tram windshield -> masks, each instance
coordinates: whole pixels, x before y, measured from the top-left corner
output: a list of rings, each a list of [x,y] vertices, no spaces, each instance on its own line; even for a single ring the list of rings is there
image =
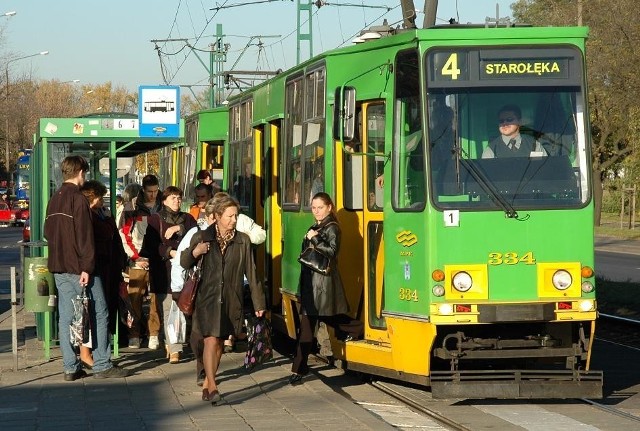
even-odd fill
[[[515,210],[531,208],[565,208],[582,206],[590,199],[589,170],[585,102],[582,87],[574,81],[562,86],[555,80],[547,85],[539,81],[530,86],[525,86],[522,78],[519,85],[496,85],[478,81],[481,85],[435,86],[428,91],[427,133],[432,200],[435,206],[445,209],[502,209],[509,215],[515,214]]]

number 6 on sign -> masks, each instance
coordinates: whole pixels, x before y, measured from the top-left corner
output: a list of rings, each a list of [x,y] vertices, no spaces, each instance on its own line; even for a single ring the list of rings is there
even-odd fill
[[[444,225],[447,227],[458,227],[459,225],[459,210],[445,210],[443,214],[444,218]]]

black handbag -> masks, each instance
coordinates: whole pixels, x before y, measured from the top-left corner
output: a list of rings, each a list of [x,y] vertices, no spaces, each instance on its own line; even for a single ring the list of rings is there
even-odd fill
[[[330,272],[330,258],[319,250],[313,245],[310,245],[304,250],[303,250],[298,258],[298,262],[306,266],[315,272],[319,273],[323,275],[328,275]]]

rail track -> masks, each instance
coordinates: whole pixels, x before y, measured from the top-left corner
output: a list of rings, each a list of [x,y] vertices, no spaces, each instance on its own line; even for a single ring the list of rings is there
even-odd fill
[[[451,416],[442,413],[440,405],[432,399],[429,390],[414,388],[410,385],[401,383],[390,383],[378,380],[373,380],[369,384],[386,394],[396,399],[404,405],[416,412],[424,415],[441,425],[445,429],[457,431],[471,431],[468,427],[455,421]],[[640,351],[640,338],[638,329],[640,325],[640,320],[617,316],[604,313],[599,314],[599,326],[597,332],[597,338],[608,343],[613,343],[634,350]],[[609,404],[604,399],[603,401],[584,398],[577,400],[591,407],[634,423],[640,423],[640,417]],[[572,402],[571,400],[558,400],[559,403]],[[531,400],[531,404],[536,404],[536,400]],[[439,405],[440,409],[432,408]]]
[[[428,417],[444,427],[448,430],[455,431],[471,431],[470,429],[450,418],[428,407],[424,401],[424,397],[418,397],[414,395],[409,395],[414,391],[419,391],[415,389],[408,389],[403,387],[402,390],[398,390],[398,385],[386,383],[381,381],[372,381],[368,384],[372,386],[396,399],[413,410],[422,414]]]

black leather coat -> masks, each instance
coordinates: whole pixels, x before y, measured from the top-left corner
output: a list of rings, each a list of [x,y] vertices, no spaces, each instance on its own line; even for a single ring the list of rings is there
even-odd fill
[[[349,309],[338,268],[337,256],[339,251],[341,233],[340,228],[335,217],[331,213],[319,224],[315,224],[309,228],[317,231],[319,233],[310,240],[305,237],[302,244],[302,251],[311,243],[330,258],[330,273],[326,276],[313,271],[301,264],[300,287],[302,313],[307,315],[330,316],[347,313]]]

